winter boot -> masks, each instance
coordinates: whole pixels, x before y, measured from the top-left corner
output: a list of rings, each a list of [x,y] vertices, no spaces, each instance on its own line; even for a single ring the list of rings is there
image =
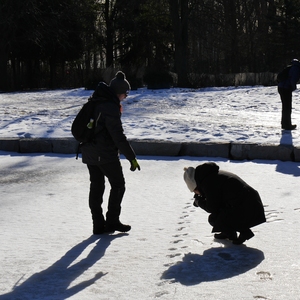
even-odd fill
[[[93,234],[96,235],[105,233],[105,221],[93,221]]]
[[[282,129],[287,130],[295,130],[297,126],[298,125],[290,125],[288,126],[282,126]]]
[[[218,234],[216,234],[218,233],[214,234],[214,238],[217,239],[224,239],[235,240],[237,239],[237,235],[235,231],[231,231],[233,232],[222,232]]]
[[[111,224],[107,223],[105,227],[105,232],[108,233],[114,233],[116,231],[123,232],[127,232],[131,230],[131,226],[129,225],[122,224],[120,221],[117,223],[113,223]]]
[[[233,240],[233,242],[232,243],[236,245],[240,245],[244,243],[247,240],[251,239],[254,235],[254,233],[249,229],[248,229],[244,231],[241,231],[239,237],[237,239]]]

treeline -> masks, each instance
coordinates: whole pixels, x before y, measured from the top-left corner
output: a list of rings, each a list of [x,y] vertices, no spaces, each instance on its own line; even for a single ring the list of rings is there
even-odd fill
[[[0,91],[43,88],[81,87],[92,87],[100,80],[108,81],[117,69],[123,69],[134,88],[146,84],[153,88],[174,85],[184,87],[198,87],[210,84],[209,78],[219,78],[223,74],[251,73],[270,74],[270,78],[292,59],[300,56],[300,0],[118,0],[0,0]]]

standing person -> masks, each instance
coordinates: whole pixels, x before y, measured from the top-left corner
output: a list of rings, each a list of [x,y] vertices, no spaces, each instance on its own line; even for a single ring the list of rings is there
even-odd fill
[[[289,70],[287,78],[279,79],[278,88],[278,92],[280,95],[281,100],[282,104],[282,108],[281,125],[282,129],[288,130],[292,130],[296,129],[297,125],[292,125],[291,121],[292,105],[292,93],[297,87],[297,82],[299,81],[300,77],[300,63],[298,59],[293,59],[291,63],[291,67]]]
[[[254,235],[250,228],[266,221],[263,206],[258,192],[236,175],[226,171],[219,170],[219,166],[213,162],[210,162],[197,166],[195,170],[193,167],[185,168],[184,179],[190,191],[195,193],[194,198],[194,206],[201,208],[210,214],[208,220],[213,227],[211,232],[220,232],[213,235],[217,239],[227,239],[232,240],[233,244],[241,244],[253,237]],[[241,233],[237,237],[237,232]]]
[[[119,157],[119,150],[127,159],[131,163],[130,171],[141,170],[136,158],[135,153],[129,143],[123,131],[121,119],[121,103],[127,96],[130,90],[130,85],[123,72],[119,71],[111,81],[109,86],[103,82],[99,83],[91,98],[97,99],[97,105],[94,112],[93,118],[95,120],[95,136],[92,142],[83,144],[81,148],[82,152],[82,160],[87,166],[89,171],[90,179],[89,205],[91,212],[93,223],[93,234],[112,233],[115,231],[127,232],[131,229],[131,225],[125,225],[120,222],[121,204],[125,190],[125,182],[121,164]],[[108,203],[108,207],[105,221],[102,208],[104,189],[105,191],[105,176],[108,180],[111,187]]]

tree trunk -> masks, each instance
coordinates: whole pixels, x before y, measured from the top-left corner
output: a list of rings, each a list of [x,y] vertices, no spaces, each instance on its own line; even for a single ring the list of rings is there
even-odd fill
[[[174,34],[175,52],[175,59],[174,63],[175,67],[175,71],[178,77],[178,81],[177,85],[180,87],[186,87],[190,86],[188,78],[188,17],[189,15],[188,0],[169,0],[169,4],[172,22]]]
[[[56,62],[55,58],[53,58],[51,57],[49,61],[50,73],[50,77],[49,88],[51,89],[55,89],[56,87]]]
[[[7,60],[8,62],[7,54],[5,50],[5,47],[1,46],[1,43],[0,46],[0,91],[5,91],[9,90],[8,78],[7,73]]]
[[[240,72],[239,65],[239,57],[238,34],[238,30],[236,11],[237,7],[236,6],[236,0],[225,0],[223,1],[224,9],[225,25],[225,29],[228,34],[229,40],[229,48],[226,54],[228,63],[229,69],[228,71],[232,73],[236,73]]]
[[[106,32],[106,68],[113,67],[114,58],[113,49],[113,43],[114,45],[113,38],[114,31],[113,27],[112,16],[111,17],[112,12],[110,6],[110,2],[112,1],[106,0],[105,3],[105,12]]]

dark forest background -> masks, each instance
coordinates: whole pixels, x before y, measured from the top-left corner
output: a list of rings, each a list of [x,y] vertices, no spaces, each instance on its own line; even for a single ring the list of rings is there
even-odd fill
[[[0,91],[7,91],[45,88],[49,89],[83,87],[92,88],[101,80],[108,82],[117,70],[123,70],[134,88],[146,85],[150,88],[156,88],[173,86],[184,87],[195,87],[245,84],[274,84],[276,73],[292,59],[300,57],[300,0],[132,0],[0,0]]]

